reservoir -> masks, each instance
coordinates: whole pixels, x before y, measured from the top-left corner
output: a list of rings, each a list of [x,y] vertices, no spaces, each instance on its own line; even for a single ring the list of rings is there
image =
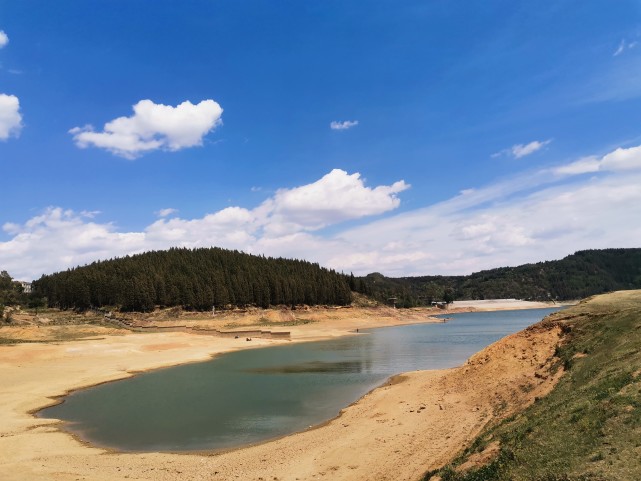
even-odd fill
[[[329,340],[238,351],[222,355],[209,361],[173,367],[140,374],[128,379],[104,384],[72,393],[62,403],[40,411],[38,416],[65,420],[65,428],[92,444],[124,451],[185,451],[225,449],[262,441],[306,429],[335,417],[340,411],[394,374],[415,370],[448,368],[462,364],[468,357],[500,338],[529,326],[558,309],[541,309],[450,314],[448,322],[374,329],[352,336]]]

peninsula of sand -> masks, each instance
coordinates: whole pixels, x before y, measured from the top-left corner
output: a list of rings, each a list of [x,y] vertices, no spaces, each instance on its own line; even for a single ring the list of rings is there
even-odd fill
[[[44,341],[0,345],[0,480],[13,480],[215,480],[319,480],[418,480],[425,471],[441,466],[472,439],[490,420],[506,416],[526,406],[553,388],[557,377],[547,372],[562,333],[554,324],[545,324],[511,335],[479,352],[458,368],[438,371],[423,371],[401,374],[344,409],[338,417],[321,426],[269,442],[220,453],[120,453],[89,446],[61,429],[59,421],[34,417],[33,413],[74,389],[131,376],[137,372],[183,363],[202,361],[223,352],[281,343],[309,341],[356,334],[357,329],[436,321],[430,309],[402,310],[379,308],[311,309],[295,313],[279,311],[218,315],[212,319],[189,320],[195,325],[224,329],[242,329],[250,325],[269,325],[272,330],[290,331],[290,339],[270,338],[241,338],[200,335],[194,331],[142,333],[92,325],[47,325],[47,321],[0,327],[0,338]],[[546,304],[507,300],[455,305],[453,311],[550,307]],[[85,337],[67,341],[66,335],[70,330]]]

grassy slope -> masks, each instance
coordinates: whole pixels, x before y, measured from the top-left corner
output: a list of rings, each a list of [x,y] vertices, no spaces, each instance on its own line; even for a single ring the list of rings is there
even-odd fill
[[[485,430],[465,452],[443,469],[426,475],[424,480],[461,481],[508,480],[561,481],[641,480],[641,291],[624,291],[595,297],[557,314],[552,318],[570,327],[564,343],[557,351],[560,365],[564,365],[567,371],[550,394],[536,402],[522,413]],[[465,471],[456,472],[456,466],[476,457],[497,440],[500,444],[499,454],[488,464]]]

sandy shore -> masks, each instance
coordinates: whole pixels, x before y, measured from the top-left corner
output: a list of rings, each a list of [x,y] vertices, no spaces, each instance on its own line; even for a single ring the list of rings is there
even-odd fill
[[[457,301],[454,301],[449,309],[455,311],[459,310],[486,311],[505,310],[516,309],[546,307],[554,307],[558,305],[553,302],[536,302],[524,301],[517,299],[491,299],[487,300]],[[573,304],[573,302],[568,304]]]
[[[74,389],[129,376],[137,372],[181,363],[200,361],[222,352],[291,341],[254,338],[250,344],[242,339],[212,337],[178,332],[170,333],[124,334],[106,330],[92,340],[39,344],[0,345],[0,480],[68,480],[83,479],[100,480],[133,479],[141,480],[310,479],[417,479],[424,472],[443,463],[477,433],[487,421],[527,405],[552,387],[555,380],[543,373],[559,339],[558,329],[526,330],[507,338],[474,356],[463,366],[450,370],[407,373],[369,394],[343,411],[339,417],[321,427],[263,444],[220,454],[114,453],[87,446],[58,428],[56,421],[36,418],[29,413],[53,402],[53,398]],[[398,311],[385,309],[318,309],[303,313],[306,323],[272,329],[291,331],[292,341],[305,341],[351,334],[357,329],[429,321],[427,310]],[[24,327],[20,335],[33,339],[38,328]],[[241,327],[251,322],[237,315],[233,322]],[[216,320],[220,327],[230,326],[229,320],[222,317]],[[521,303],[520,308],[543,306]],[[8,334],[8,328],[1,328],[0,336]]]

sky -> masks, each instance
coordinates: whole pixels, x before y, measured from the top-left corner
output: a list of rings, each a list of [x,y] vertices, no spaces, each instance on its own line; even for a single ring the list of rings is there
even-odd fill
[[[304,259],[356,276],[378,271],[389,276],[467,274],[489,268],[558,259],[583,249],[641,246],[641,2],[637,0],[570,0],[455,2],[443,0],[292,0],[94,1],[0,0],[0,269],[23,281],[97,260],[172,247],[221,247],[270,256]]]

